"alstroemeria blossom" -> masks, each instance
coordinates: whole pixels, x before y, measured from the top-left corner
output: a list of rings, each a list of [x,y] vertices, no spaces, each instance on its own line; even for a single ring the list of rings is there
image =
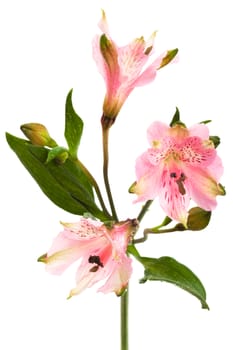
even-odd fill
[[[130,191],[138,195],[136,202],[141,201],[152,200],[157,196],[159,197],[160,205],[169,217],[182,223],[186,224],[190,199],[196,202],[198,206],[205,210],[210,211],[214,209],[216,205],[216,195],[224,195],[224,190],[218,182],[223,172],[222,162],[217,153],[213,143],[209,138],[209,134],[208,127],[203,124],[197,124],[189,129],[180,124],[170,127],[161,122],[155,122],[148,128],[148,139],[151,147],[136,160],[136,174],[137,180],[135,184],[131,187]]]
[[[91,219],[82,218],[78,223],[63,223],[64,229],[55,239],[48,253],[39,258],[38,260],[46,263],[46,270],[51,273],[56,274],[60,274],[73,263],[77,260],[81,258],[82,260],[77,271],[76,278],[76,287],[71,290],[69,297],[79,294],[85,289],[102,280],[105,282],[98,290],[105,293],[114,292],[119,296],[127,286],[132,271],[131,260],[126,253],[127,247],[132,235],[135,231],[137,224],[136,220],[128,220],[119,223],[110,228],[99,222]]]
[[[165,52],[158,57],[148,66],[144,70],[144,68],[153,52],[153,45],[155,36],[154,32],[147,42],[143,37],[138,38],[127,45],[122,47],[117,46],[110,36],[105,14],[104,12],[101,20],[99,26],[103,33],[102,36],[97,35],[93,42],[93,56],[96,62],[100,72],[104,79],[106,84],[106,93],[103,108],[103,116],[115,120],[124,102],[134,88],[140,86],[147,84],[153,81],[157,74],[157,70],[170,62],[176,55],[178,51],[177,49],[168,51]]]

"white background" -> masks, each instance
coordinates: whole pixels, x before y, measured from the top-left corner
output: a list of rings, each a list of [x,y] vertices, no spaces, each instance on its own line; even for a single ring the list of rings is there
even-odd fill
[[[139,286],[138,281],[143,274],[141,267],[135,262],[130,291],[130,350],[168,350],[220,349],[229,350],[233,349],[232,328],[233,319],[232,252],[232,165],[232,131],[230,123],[233,117],[232,98],[232,33],[232,13],[230,0],[212,1],[155,0],[133,1],[64,0],[18,1],[1,1],[0,12],[1,53],[0,57],[1,161],[1,265],[0,313],[1,323],[0,348],[5,350],[14,349],[51,349],[114,350],[119,349],[119,299],[113,295],[103,295],[91,289],[67,302],[66,297],[74,284],[75,266],[58,278],[45,273],[44,266],[35,260],[46,251],[61,228],[59,221],[76,221],[76,217],[56,207],[47,199],[7,145],[4,136],[5,131],[22,137],[19,126],[27,122],[39,122],[45,124],[58,143],[65,146],[64,133],[64,106],[67,93],[73,87],[73,101],[76,109],[85,122],[85,128],[80,150],[80,157],[102,185],[101,171],[102,165],[100,119],[105,86],[92,58],[91,43],[93,37],[98,31],[97,25],[101,14],[101,8],[105,9],[114,38],[121,46],[142,35],[149,36],[154,30],[158,30],[156,45],[158,54],[166,49],[179,48],[180,56],[179,63],[163,68],[152,84],[134,91],[125,104],[110,135],[110,175],[119,215],[122,219],[136,217],[141,205],[132,205],[133,196],[128,194],[127,189],[135,179],[134,170],[135,158],[147,148],[146,129],[153,120],[162,120],[169,123],[177,105],[180,110],[182,120],[188,125],[211,118],[211,133],[220,135],[223,143],[217,148],[225,166],[225,173],[221,181],[226,187],[228,196],[218,198],[218,206],[207,229],[200,232],[174,233],[150,238],[145,245],[139,247],[141,254],[157,257],[168,255],[187,265],[200,277],[206,288],[211,311],[202,310],[199,301],[187,293],[171,285],[158,282],[149,282]],[[154,204],[143,224],[148,227],[159,224],[163,217],[162,211]]]

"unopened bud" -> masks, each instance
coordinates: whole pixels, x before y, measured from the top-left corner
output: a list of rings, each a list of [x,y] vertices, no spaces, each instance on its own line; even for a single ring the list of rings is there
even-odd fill
[[[56,142],[51,138],[48,132],[48,131],[44,125],[37,123],[27,123],[29,124],[25,124],[20,127],[21,130],[24,134],[31,142],[32,144],[40,146],[47,146],[52,148],[53,147],[57,146]]]
[[[207,227],[209,223],[211,216],[211,211],[206,211],[203,209],[199,207],[195,207],[191,209],[190,208],[187,222],[187,228],[190,230],[196,231],[201,230]]]

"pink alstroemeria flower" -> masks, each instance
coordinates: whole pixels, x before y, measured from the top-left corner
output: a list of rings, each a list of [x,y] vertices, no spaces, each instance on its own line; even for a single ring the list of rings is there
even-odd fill
[[[190,199],[194,200],[198,206],[205,210],[210,211],[216,207],[216,195],[224,195],[224,189],[218,182],[223,172],[223,168],[221,160],[218,156],[213,143],[209,138],[209,134],[208,127],[203,124],[197,124],[188,129],[184,126],[180,124],[170,127],[161,122],[154,122],[148,129],[148,139],[151,147],[136,160],[136,174],[137,180],[135,184],[131,187],[130,191],[138,195],[136,202],[141,201],[152,200],[157,196],[159,197],[160,205],[169,217],[186,225],[187,217],[187,210],[189,205]]]
[[[46,263],[46,270],[53,274],[60,274],[73,263],[82,257],[82,261],[77,271],[76,278],[76,287],[70,291],[69,297],[79,294],[85,289],[102,280],[106,283],[97,290],[105,293],[114,292],[119,296],[127,286],[132,271],[131,260],[126,254],[127,246],[136,229],[137,225],[136,220],[128,220],[119,223],[110,228],[99,222],[90,219],[82,218],[78,223],[63,223],[64,229],[55,239],[47,254],[40,257],[38,261]]]
[[[119,48],[112,39],[110,35],[106,18],[104,11],[103,10],[101,22],[99,22],[99,26],[103,33],[101,36],[97,35],[94,39],[93,44],[93,56],[96,62],[100,72],[104,79],[106,84],[106,93],[103,108],[103,116],[107,118],[113,119],[112,123],[113,123],[123,104],[131,92],[135,87],[147,84],[153,81],[157,74],[157,70],[168,64],[176,56],[178,49],[167,51],[154,60],[149,66],[143,70],[153,52],[153,44],[156,32],[152,34],[148,41],[145,41],[143,37],[137,38],[129,44]]]

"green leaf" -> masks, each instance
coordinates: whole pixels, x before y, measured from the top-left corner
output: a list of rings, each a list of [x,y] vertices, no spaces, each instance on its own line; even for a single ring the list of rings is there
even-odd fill
[[[69,91],[66,101],[65,112],[65,137],[69,148],[69,152],[71,156],[75,159],[77,158],[77,152],[83,130],[83,123],[82,119],[78,116],[73,107],[72,100],[72,90]]]
[[[198,277],[188,268],[174,259],[170,257],[161,257],[157,259],[155,258],[141,257],[140,262],[144,265],[145,269],[144,276],[140,282],[143,283],[148,280],[155,281],[163,281],[171,283],[185,290],[193,295],[199,299],[204,309],[209,309],[208,305],[206,302],[206,293],[204,287]]]
[[[54,203],[63,209],[74,214],[81,215],[87,212],[102,220],[110,219],[95,205],[94,198],[92,187],[85,175],[73,159],[67,159],[65,163],[60,164],[56,159],[46,164],[49,150],[40,146],[36,146],[25,140],[16,137],[7,133],[6,137],[9,145],[16,154],[25,167],[38,184],[47,197]]]
[[[202,124],[207,124],[213,121],[211,120],[206,120],[199,123]]]

